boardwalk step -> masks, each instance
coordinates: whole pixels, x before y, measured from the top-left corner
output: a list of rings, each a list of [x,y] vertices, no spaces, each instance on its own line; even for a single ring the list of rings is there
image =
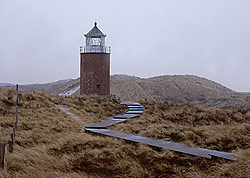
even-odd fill
[[[129,111],[124,114],[141,114],[145,111]]]
[[[140,103],[129,101],[124,101],[119,104],[126,105],[131,105],[136,106],[140,106]]]
[[[139,114],[125,114],[121,115],[115,116],[113,117],[119,119],[123,119],[134,118],[139,117]]]
[[[145,108],[142,106],[133,106],[129,105],[126,107],[131,108]]]
[[[91,125],[85,126],[85,128],[105,128],[114,124],[120,123],[125,121],[128,119],[111,119],[109,120],[108,120],[96,123]]]
[[[131,111],[143,111],[145,109],[143,108],[128,108],[130,112]]]

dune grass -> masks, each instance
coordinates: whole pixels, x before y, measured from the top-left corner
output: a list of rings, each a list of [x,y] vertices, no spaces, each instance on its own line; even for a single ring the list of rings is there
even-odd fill
[[[76,177],[190,177],[249,177],[250,167],[250,125],[250,111],[246,111],[240,108],[226,109],[199,107],[189,103],[180,105],[165,101],[143,100],[138,101],[146,108],[144,113],[139,119],[130,119],[125,123],[114,125],[111,129],[153,138],[157,138],[190,145],[230,152],[236,152],[240,154],[238,161],[230,161],[217,158],[207,159],[174,152],[164,149],[160,151],[143,144],[134,144],[113,138],[81,133],[81,129],[86,125],[95,123],[125,112],[126,108],[113,98],[100,98],[96,96],[70,96],[66,97],[38,92],[19,94],[20,99],[19,106],[19,120],[14,150],[12,154],[7,153],[5,170],[0,170],[0,177]],[[6,142],[9,138],[15,118],[15,90],[0,87],[0,140]],[[57,104],[67,106],[80,120],[72,118],[57,107]]]

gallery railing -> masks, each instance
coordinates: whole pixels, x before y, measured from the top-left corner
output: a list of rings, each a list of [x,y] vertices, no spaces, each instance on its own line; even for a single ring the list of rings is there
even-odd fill
[[[80,49],[80,53],[111,53],[111,47],[107,46],[101,46],[98,45],[94,46],[86,46],[82,47],[81,45]]]

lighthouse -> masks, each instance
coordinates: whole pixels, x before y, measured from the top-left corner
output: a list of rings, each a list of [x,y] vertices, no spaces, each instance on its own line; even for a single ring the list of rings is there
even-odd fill
[[[105,39],[106,35],[97,27],[96,21],[93,28],[86,34],[84,34],[85,38],[85,46],[80,48],[80,94],[84,96],[84,94],[88,96],[92,94],[96,94],[103,97],[110,95],[110,56],[111,48],[105,45]]]

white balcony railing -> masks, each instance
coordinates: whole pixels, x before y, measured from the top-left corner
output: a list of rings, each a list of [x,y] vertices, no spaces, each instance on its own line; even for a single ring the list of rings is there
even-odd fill
[[[95,45],[97,46],[86,46],[82,47],[81,45],[80,49],[80,53],[111,53],[111,47],[107,46],[101,46]]]

